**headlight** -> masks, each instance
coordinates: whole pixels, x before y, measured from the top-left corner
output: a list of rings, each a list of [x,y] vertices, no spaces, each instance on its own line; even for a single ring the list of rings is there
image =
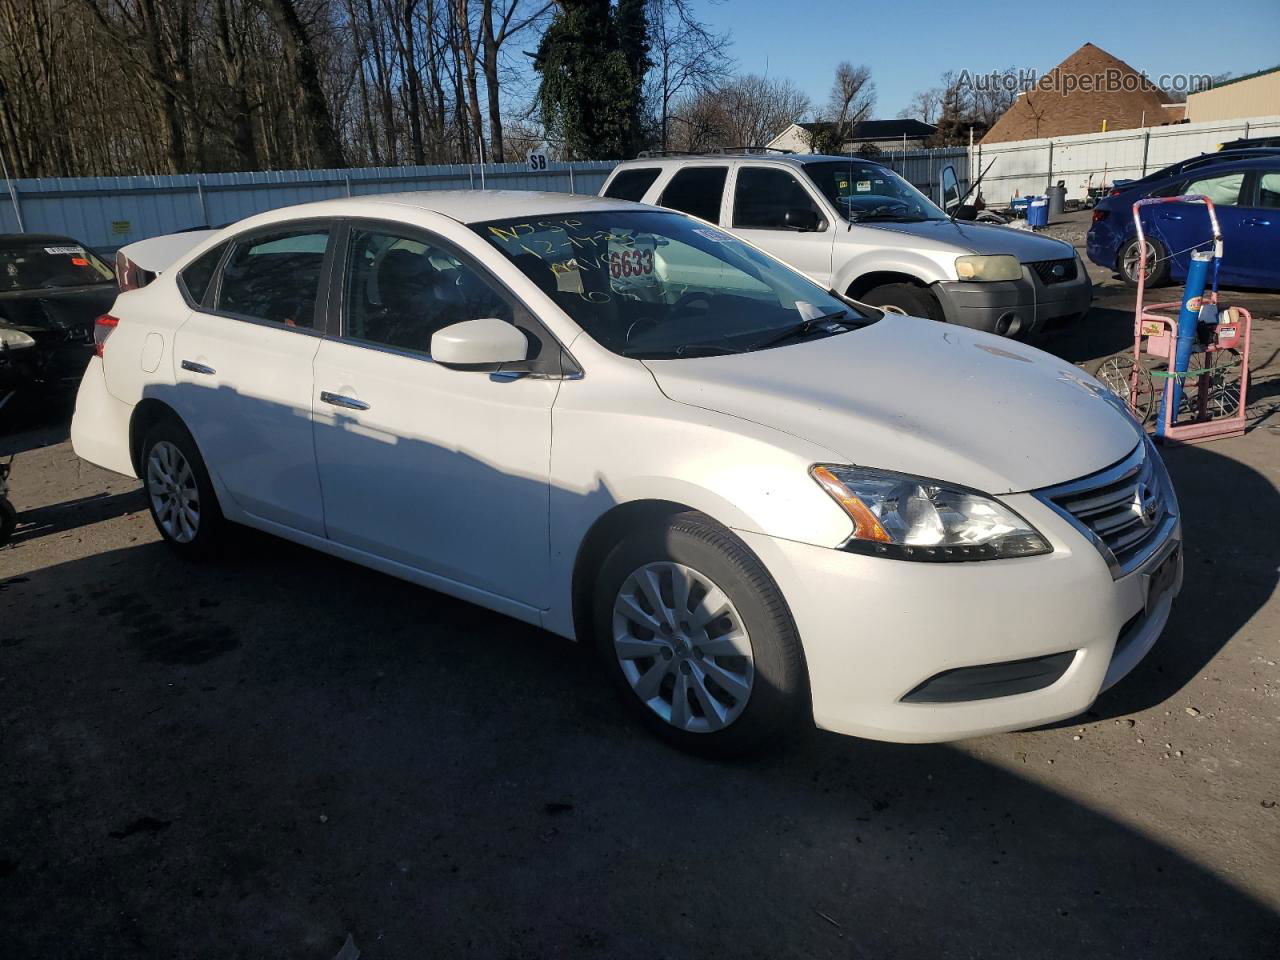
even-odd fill
[[[945,485],[928,479],[860,467],[818,464],[811,468],[813,478],[854,521],[854,533],[842,549],[906,560],[949,562],[1034,556],[1053,550],[1041,534],[1014,512],[977,491]]]
[[[960,280],[969,281],[1008,281],[1021,279],[1022,273],[1021,265],[1016,257],[1009,255],[974,255],[958,257],[955,262],[956,272]]]
[[[34,346],[36,342],[33,338],[23,331],[7,327],[0,327],[0,345],[10,349],[19,349]]]

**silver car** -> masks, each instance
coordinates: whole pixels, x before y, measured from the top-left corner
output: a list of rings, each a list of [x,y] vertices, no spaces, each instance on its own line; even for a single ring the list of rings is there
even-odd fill
[[[1008,336],[1031,336],[1054,324],[1071,323],[1085,316],[1091,304],[1091,284],[1082,262],[1070,244],[1023,230],[952,217],[888,167],[867,159],[816,155],[720,154],[703,156],[645,157],[618,165],[602,188],[601,195],[673,208],[714,223],[801,270],[827,288],[891,312],[924,317]],[[949,167],[943,173],[943,189],[956,182]],[[959,201],[958,187],[950,186],[950,195]]]

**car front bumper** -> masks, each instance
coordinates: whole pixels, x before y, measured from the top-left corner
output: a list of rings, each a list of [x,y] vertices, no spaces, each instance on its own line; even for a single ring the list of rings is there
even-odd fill
[[[944,281],[931,285],[947,322],[988,332],[1022,336],[1034,335],[1057,322],[1079,320],[1089,311],[1092,298],[1092,284],[1085,270],[1078,266],[1076,279],[1045,285],[1025,263],[1022,278],[1017,280],[990,282]]]
[[[1178,522],[1147,564],[1116,580],[1099,552],[1060,515],[1028,493],[1001,498],[1050,538],[1054,553],[1025,559],[955,563],[921,563],[885,559],[747,533],[740,534],[769,567],[789,603],[803,643],[809,673],[814,720],[819,727],[841,733],[894,742],[937,742],[1030,727],[1078,715],[1087,709],[1101,691],[1128,673],[1152,647],[1165,625],[1182,579],[1181,526]],[[906,699],[946,672],[976,677],[963,700],[948,702]],[[1039,688],[1012,693],[1008,683],[993,685],[994,697],[981,687],[991,675],[1037,669],[1047,662],[1056,675]],[[1147,610],[1147,593],[1152,570],[1176,551],[1173,585]]]

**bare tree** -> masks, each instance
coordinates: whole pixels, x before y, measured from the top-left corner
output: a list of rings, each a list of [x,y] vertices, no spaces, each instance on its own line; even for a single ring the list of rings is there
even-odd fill
[[[846,144],[853,139],[857,124],[869,117],[876,101],[875,85],[869,68],[864,65],[856,66],[846,60],[837,65],[831,91],[823,115],[808,133],[809,145],[814,152],[821,153],[843,152]]]
[[[808,97],[788,80],[775,80],[754,73],[731,79],[715,89],[688,97],[677,104],[672,114],[671,140],[677,149],[704,150],[725,147],[760,145],[766,143],[809,110]]]
[[[651,59],[653,66],[650,74],[648,97],[657,116],[658,138],[662,149],[670,149],[670,124],[672,107],[678,99],[706,92],[727,81],[731,72],[732,62],[727,52],[731,44],[730,34],[716,32],[697,19],[688,0],[648,0],[647,11]]]

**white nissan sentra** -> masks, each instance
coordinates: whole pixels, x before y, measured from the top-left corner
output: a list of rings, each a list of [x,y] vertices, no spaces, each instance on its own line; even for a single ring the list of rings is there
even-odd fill
[[[686,215],[616,200],[533,193],[436,192],[334,200],[256,215],[207,238],[143,288],[123,293],[97,326],[98,351],[81,384],[71,433],[76,453],[95,464],[142,479],[159,532],[181,555],[208,556],[230,524],[245,524],[597,645],[624,698],[654,731],[685,749],[732,754],[784,733],[796,722],[891,741],[939,741],[1036,725],[1078,714],[1141,659],[1160,635],[1181,582],[1180,519],[1170,480],[1152,444],[1104,386],[1071,365],[1022,344],[924,319],[889,315],[833,294],[750,245]]]

